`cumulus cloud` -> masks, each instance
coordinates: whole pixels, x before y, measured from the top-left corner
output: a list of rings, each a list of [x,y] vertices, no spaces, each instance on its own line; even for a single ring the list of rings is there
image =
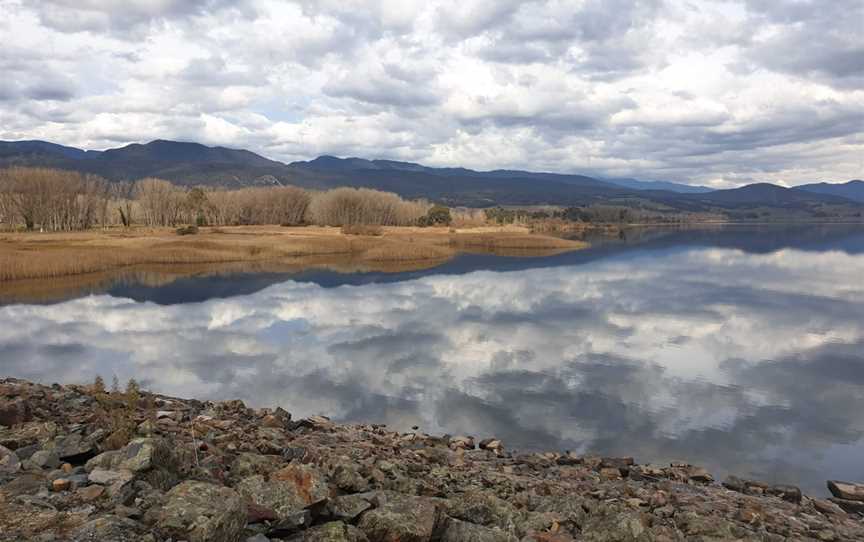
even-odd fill
[[[864,53],[859,35],[864,9],[858,0],[775,2],[763,0],[642,0],[422,1],[133,0],[0,0],[0,35],[13,45],[0,52],[0,139],[43,139],[95,149],[164,137],[246,148],[285,161],[327,154],[415,160],[429,165],[536,169],[613,176],[636,176],[729,186],[757,180],[793,184],[822,179],[843,180],[862,176],[861,120],[864,115]]]

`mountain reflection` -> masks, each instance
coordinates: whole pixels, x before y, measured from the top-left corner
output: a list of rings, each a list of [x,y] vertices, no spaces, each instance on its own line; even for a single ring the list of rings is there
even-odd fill
[[[343,420],[383,422],[404,430],[416,424],[426,431],[499,436],[510,449],[564,449],[636,456],[641,461],[685,460],[708,467],[717,474],[729,472],[774,481],[797,483],[819,492],[826,478],[864,478],[860,457],[864,452],[864,273],[864,253],[854,250],[780,249],[764,253],[684,244],[673,250],[624,251],[591,261],[524,270],[431,274],[397,282],[324,287],[312,282],[284,281],[248,295],[166,306],[102,294],[48,306],[14,305],[0,308],[0,361],[4,374],[47,382],[86,382],[96,375],[138,378],[146,387],[167,394],[205,398],[240,398],[255,406],[282,406],[299,416],[321,413]]]

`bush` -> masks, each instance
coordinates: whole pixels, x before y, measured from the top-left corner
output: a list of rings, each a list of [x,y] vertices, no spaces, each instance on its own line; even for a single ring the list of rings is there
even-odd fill
[[[193,235],[198,234],[199,230],[198,226],[190,225],[192,226],[181,227],[176,230],[176,234],[181,236],[188,235]]]
[[[383,231],[381,227],[376,225],[350,224],[346,224],[341,227],[341,233],[345,235],[379,236],[383,235]]]
[[[424,227],[431,226],[444,225],[449,226],[453,220],[449,208],[441,205],[434,205],[427,213],[427,214],[418,220],[418,225]]]

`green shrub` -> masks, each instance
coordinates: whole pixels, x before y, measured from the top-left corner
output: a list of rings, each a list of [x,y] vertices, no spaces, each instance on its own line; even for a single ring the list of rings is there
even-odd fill
[[[439,205],[434,205],[427,213],[427,214],[418,220],[418,225],[422,227],[442,225],[446,225],[449,226],[452,221],[452,216],[448,207]]]

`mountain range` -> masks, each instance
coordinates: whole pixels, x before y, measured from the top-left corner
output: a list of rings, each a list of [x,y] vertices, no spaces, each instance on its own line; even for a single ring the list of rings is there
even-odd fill
[[[647,181],[629,178],[597,178],[583,175],[546,173],[512,170],[477,171],[464,168],[434,168],[407,162],[323,156],[307,161],[284,163],[268,159],[250,151],[208,146],[196,143],[157,140],[146,144],[133,144],[103,151],[89,151],[42,141],[0,141],[0,167],[16,165],[53,167],[97,174],[113,181],[135,180],[144,177],[160,177],[181,185],[205,185],[235,187],[290,184],[312,189],[326,189],[342,186],[366,187],[395,192],[406,198],[425,198],[447,204],[483,207],[495,205],[585,205],[599,203],[633,206],[642,208],[693,211],[739,210],[766,207],[809,213],[830,212],[859,213],[864,205],[864,181],[856,180],[841,184],[817,183],[791,188],[761,183],[724,191],[663,181]]]

